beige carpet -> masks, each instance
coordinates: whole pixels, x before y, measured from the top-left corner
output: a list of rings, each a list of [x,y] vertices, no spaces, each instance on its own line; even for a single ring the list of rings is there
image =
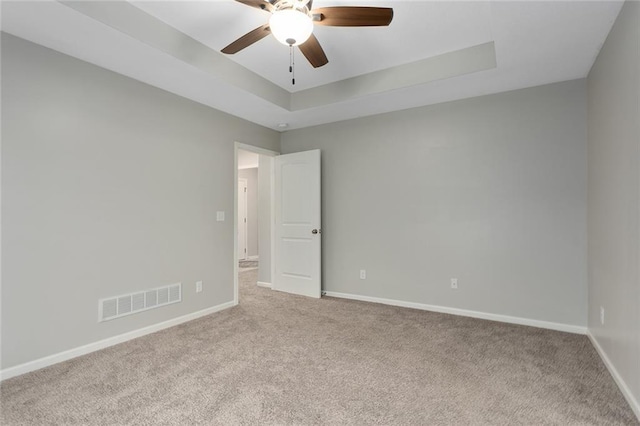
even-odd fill
[[[1,386],[1,425],[137,425],[252,424],[517,425],[605,425],[639,424],[586,337],[583,336],[401,308],[329,298],[315,300],[288,295],[254,286],[257,270],[242,272],[240,306],[27,375],[5,381]]]

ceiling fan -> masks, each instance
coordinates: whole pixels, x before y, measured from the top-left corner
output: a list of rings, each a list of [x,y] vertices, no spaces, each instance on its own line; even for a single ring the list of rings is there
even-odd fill
[[[371,26],[388,26],[393,18],[393,8],[344,6],[326,7],[311,10],[313,0],[234,0],[246,5],[264,10],[271,13],[269,22],[249,32],[222,49],[222,53],[233,54],[249,46],[270,34],[283,44],[292,47],[297,45],[302,53],[314,68],[320,67],[328,63],[326,55],[313,33],[313,25],[350,27]]]

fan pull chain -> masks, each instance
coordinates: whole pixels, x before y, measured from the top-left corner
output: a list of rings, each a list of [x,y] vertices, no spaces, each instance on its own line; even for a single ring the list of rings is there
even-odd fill
[[[292,85],[295,85],[295,67],[294,52],[293,45],[290,45],[290,61],[289,72],[292,73]]]

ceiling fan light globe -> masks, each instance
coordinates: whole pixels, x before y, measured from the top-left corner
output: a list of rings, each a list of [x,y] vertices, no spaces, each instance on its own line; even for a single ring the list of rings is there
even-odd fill
[[[275,11],[270,18],[269,23],[271,32],[278,41],[283,44],[289,46],[296,46],[302,44],[309,38],[313,31],[313,22],[311,17],[307,14],[299,10],[293,9],[285,9]]]

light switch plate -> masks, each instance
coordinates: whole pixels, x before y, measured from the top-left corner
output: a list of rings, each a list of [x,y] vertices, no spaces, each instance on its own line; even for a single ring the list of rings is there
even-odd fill
[[[216,220],[219,221],[224,221],[225,219],[225,212],[223,211],[217,211]]]

